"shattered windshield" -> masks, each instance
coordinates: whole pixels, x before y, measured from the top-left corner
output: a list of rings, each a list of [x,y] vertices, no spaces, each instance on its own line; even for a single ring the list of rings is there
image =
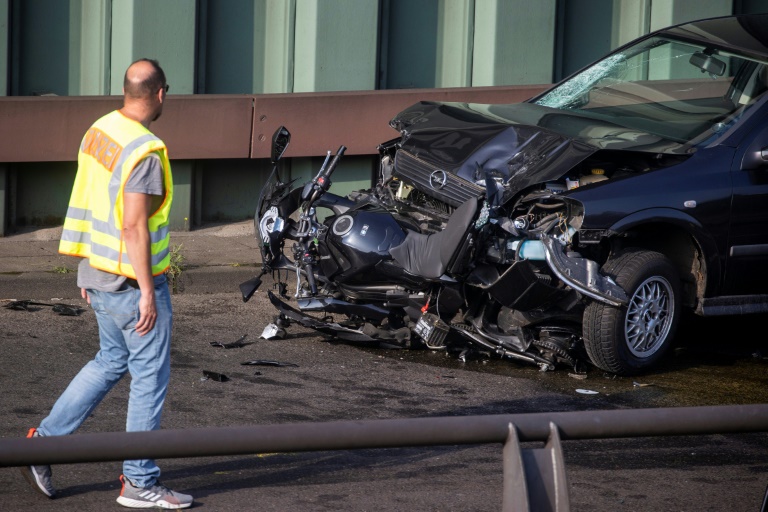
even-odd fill
[[[695,145],[702,144],[723,133],[752,106],[768,88],[768,63],[715,48],[656,37],[603,59],[554,88],[536,100],[536,104],[556,109],[569,111],[611,124],[642,131],[677,142]],[[597,126],[584,136],[600,139],[602,132],[610,132],[604,126]]]

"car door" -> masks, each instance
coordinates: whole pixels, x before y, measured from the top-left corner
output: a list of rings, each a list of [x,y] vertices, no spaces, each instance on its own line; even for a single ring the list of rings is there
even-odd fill
[[[747,137],[737,152],[732,172],[733,194],[731,220],[728,241],[728,247],[725,279],[722,295],[768,294],[768,127],[764,122]],[[764,103],[761,118],[766,119],[766,107]]]

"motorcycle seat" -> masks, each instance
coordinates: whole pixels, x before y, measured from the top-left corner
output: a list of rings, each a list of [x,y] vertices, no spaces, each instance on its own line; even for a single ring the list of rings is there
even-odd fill
[[[451,262],[473,220],[478,206],[477,199],[470,199],[453,212],[446,225],[445,229],[437,233],[425,234],[409,231],[403,242],[399,245],[390,249],[389,253],[397,263],[409,273],[429,279],[437,279],[443,275]]]

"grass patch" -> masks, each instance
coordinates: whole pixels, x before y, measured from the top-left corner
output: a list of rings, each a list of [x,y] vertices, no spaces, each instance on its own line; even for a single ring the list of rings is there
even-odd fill
[[[170,267],[165,271],[170,286],[171,292],[174,294],[181,291],[181,276],[184,270],[184,264],[185,258],[183,254],[182,255],[183,244],[172,245],[170,249]]]

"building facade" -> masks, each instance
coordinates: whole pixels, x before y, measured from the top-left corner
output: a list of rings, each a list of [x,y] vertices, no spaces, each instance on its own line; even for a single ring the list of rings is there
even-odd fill
[[[120,96],[124,69],[139,57],[157,58],[166,71],[172,95],[242,95],[418,89],[471,88],[555,83],[617,46],[664,26],[707,17],[768,11],[768,0],[439,0],[0,0],[0,97],[54,96]],[[24,162],[0,162],[0,235],[21,225],[54,225],[62,219],[75,170],[76,147],[72,149],[72,160],[56,161],[31,155]],[[174,160],[173,167],[190,185],[185,192],[195,214],[187,226],[205,222],[239,220],[251,217],[266,164],[249,158]],[[337,190],[351,190],[369,185],[375,155],[359,155],[345,159],[336,179]],[[290,171],[293,176],[306,176],[316,167],[318,157],[291,158]],[[0,98],[0,127],[4,101]]]

